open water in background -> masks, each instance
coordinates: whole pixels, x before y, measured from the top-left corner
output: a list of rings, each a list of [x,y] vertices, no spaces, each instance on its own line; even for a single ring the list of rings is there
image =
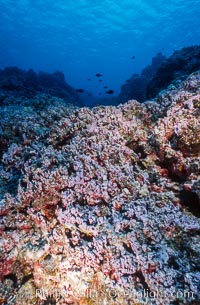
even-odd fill
[[[142,68],[151,63],[151,57],[160,52],[168,56],[172,54],[174,50],[187,46],[200,43],[200,0],[91,0],[0,0],[0,69],[9,66],[16,66],[26,69],[32,68],[37,71],[42,70],[48,72],[59,70],[63,71],[67,82],[74,87],[83,88],[90,91],[95,95],[106,85],[118,94],[122,83],[134,73],[140,72]],[[96,72],[103,74],[102,82],[95,76]]]

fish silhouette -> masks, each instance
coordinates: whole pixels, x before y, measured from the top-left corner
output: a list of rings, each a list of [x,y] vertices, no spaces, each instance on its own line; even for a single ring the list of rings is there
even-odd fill
[[[105,92],[108,94],[113,94],[114,92],[115,91],[111,89]]]
[[[79,88],[81,89],[76,89],[76,92],[81,93],[85,92],[84,91],[84,89],[83,89]]]

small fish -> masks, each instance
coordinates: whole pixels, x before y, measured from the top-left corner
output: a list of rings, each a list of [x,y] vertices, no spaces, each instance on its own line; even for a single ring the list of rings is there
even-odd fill
[[[86,79],[89,81],[91,81],[91,78]]]
[[[84,91],[84,89],[76,89],[76,92],[81,93],[85,92]]]
[[[128,83],[131,81],[128,79],[125,81]]]
[[[104,76],[102,74],[98,73],[97,72],[96,77],[99,77]]]
[[[105,89],[109,88],[107,87],[109,86],[104,86]]]
[[[132,58],[133,59],[137,58],[133,55]]]
[[[102,82],[102,79],[99,79],[99,82]]]
[[[102,92],[99,92],[99,95],[102,95]]]
[[[114,92],[115,91],[111,89],[105,92],[108,94],[113,94]]]

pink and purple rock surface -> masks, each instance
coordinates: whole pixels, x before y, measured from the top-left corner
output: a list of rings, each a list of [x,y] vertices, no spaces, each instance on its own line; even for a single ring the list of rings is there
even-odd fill
[[[134,100],[118,106],[97,107],[92,109],[75,107],[56,97],[50,97],[44,93],[35,95],[31,104],[27,104],[20,96],[13,104],[9,102],[9,96],[4,97],[4,104],[0,109],[0,153],[2,159],[0,169],[0,304],[35,305],[53,304],[57,305],[72,304],[82,305],[101,304],[146,304],[151,305],[200,304],[199,290],[200,282],[200,189],[199,174],[200,130],[199,126],[200,106],[200,73],[196,72],[183,81],[176,82],[158,95],[155,99],[141,104]]]

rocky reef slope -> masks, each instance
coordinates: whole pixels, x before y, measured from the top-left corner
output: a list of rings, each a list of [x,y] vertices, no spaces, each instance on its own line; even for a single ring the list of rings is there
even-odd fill
[[[159,52],[155,57],[152,58],[152,63],[148,66],[142,70],[141,74],[135,74],[130,78],[126,84],[122,85],[121,90],[119,97],[119,101],[122,103],[126,102],[127,100],[134,99],[138,100],[139,102],[143,102],[148,99],[155,98],[158,93],[162,90],[166,89],[168,85],[174,81],[185,80],[188,76],[190,74],[200,69],[200,45],[185,47],[180,50],[175,51],[169,58],[167,58]]]
[[[23,97],[24,100],[29,100],[33,98],[39,94],[47,94],[51,96],[62,98],[66,101],[70,101],[77,105],[82,106],[82,102],[80,101],[80,97],[73,87],[66,83],[64,75],[62,72],[58,71],[52,74],[41,71],[37,73],[31,69],[27,70],[23,70],[17,67],[7,67],[0,71],[0,105],[8,103],[8,96],[10,104],[12,100],[15,105],[16,103],[16,98]]]
[[[172,55],[163,62],[157,70],[148,84],[147,88],[146,93],[147,98],[152,98],[156,96],[161,90],[166,89],[171,82],[175,80],[184,80],[190,74],[200,69],[200,45],[185,47],[180,50],[175,51]]]
[[[199,118],[200,110],[200,73],[196,72],[188,77],[184,82],[178,82],[164,91],[153,101],[141,104],[134,100],[117,107],[76,108],[63,102],[59,98],[37,97],[32,105],[24,105],[22,101],[15,104],[1,106],[0,111],[1,187],[0,217],[0,304],[40,305],[53,304],[59,305],[70,304],[147,304],[152,305],[199,304],[200,262],[200,203],[199,164],[200,140]]]
[[[131,99],[135,99],[140,102],[144,102],[147,98],[147,87],[148,85],[155,75],[158,69],[161,65],[167,59],[163,54],[159,53],[154,57],[153,56],[152,60],[151,64],[146,67],[142,70],[141,74],[133,74],[131,78],[126,81],[126,83],[121,86],[121,90],[119,96],[119,101],[122,103],[126,102]]]

